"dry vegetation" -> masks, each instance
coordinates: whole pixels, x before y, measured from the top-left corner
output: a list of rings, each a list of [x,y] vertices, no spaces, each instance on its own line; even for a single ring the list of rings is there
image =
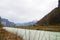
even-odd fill
[[[2,25],[0,23],[0,40],[23,40],[23,38],[14,34],[11,33],[6,31],[7,30],[2,29]]]
[[[6,31],[6,30],[3,29],[3,25],[1,23],[1,16],[0,18],[0,40],[23,40],[23,38],[14,34],[11,33]]]
[[[17,28],[27,29],[38,30],[50,31],[55,31],[53,32],[57,31],[55,32],[60,32],[60,26],[18,26],[20,27],[14,27]]]
[[[0,40],[23,40],[22,37],[16,35],[8,32],[1,28],[0,29]]]

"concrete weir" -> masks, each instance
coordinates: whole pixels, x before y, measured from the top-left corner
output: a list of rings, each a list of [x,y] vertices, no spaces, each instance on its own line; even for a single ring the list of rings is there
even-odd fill
[[[3,27],[3,29],[5,29],[7,31],[17,35],[23,37],[24,40],[60,40],[60,32],[54,32],[44,31],[38,30],[40,31],[36,30],[31,30],[25,29],[15,28],[7,27]]]

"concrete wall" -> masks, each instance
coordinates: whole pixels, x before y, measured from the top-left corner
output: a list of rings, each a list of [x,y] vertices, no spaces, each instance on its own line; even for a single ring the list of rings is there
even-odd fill
[[[51,32],[47,31],[35,30],[30,30],[26,29],[14,28],[5,27],[2,29],[5,29],[7,31],[17,35],[23,37],[24,40],[60,40],[60,32]]]

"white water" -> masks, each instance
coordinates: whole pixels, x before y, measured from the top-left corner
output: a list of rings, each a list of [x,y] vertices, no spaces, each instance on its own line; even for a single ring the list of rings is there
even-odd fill
[[[16,35],[23,37],[24,40],[60,40],[60,32],[54,32],[44,31],[38,30],[40,31],[36,30],[30,30],[26,29],[14,28],[7,27],[3,27],[4,30],[5,28],[5,30],[14,34],[18,34]]]

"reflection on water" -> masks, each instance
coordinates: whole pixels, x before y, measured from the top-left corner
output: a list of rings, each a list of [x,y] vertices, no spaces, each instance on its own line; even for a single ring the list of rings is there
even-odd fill
[[[8,27],[4,27],[2,28],[10,32],[18,35],[19,36],[23,37],[24,40],[60,40],[60,32],[54,32],[44,31],[38,30],[40,31],[36,30],[30,30],[17,28],[12,28]]]

